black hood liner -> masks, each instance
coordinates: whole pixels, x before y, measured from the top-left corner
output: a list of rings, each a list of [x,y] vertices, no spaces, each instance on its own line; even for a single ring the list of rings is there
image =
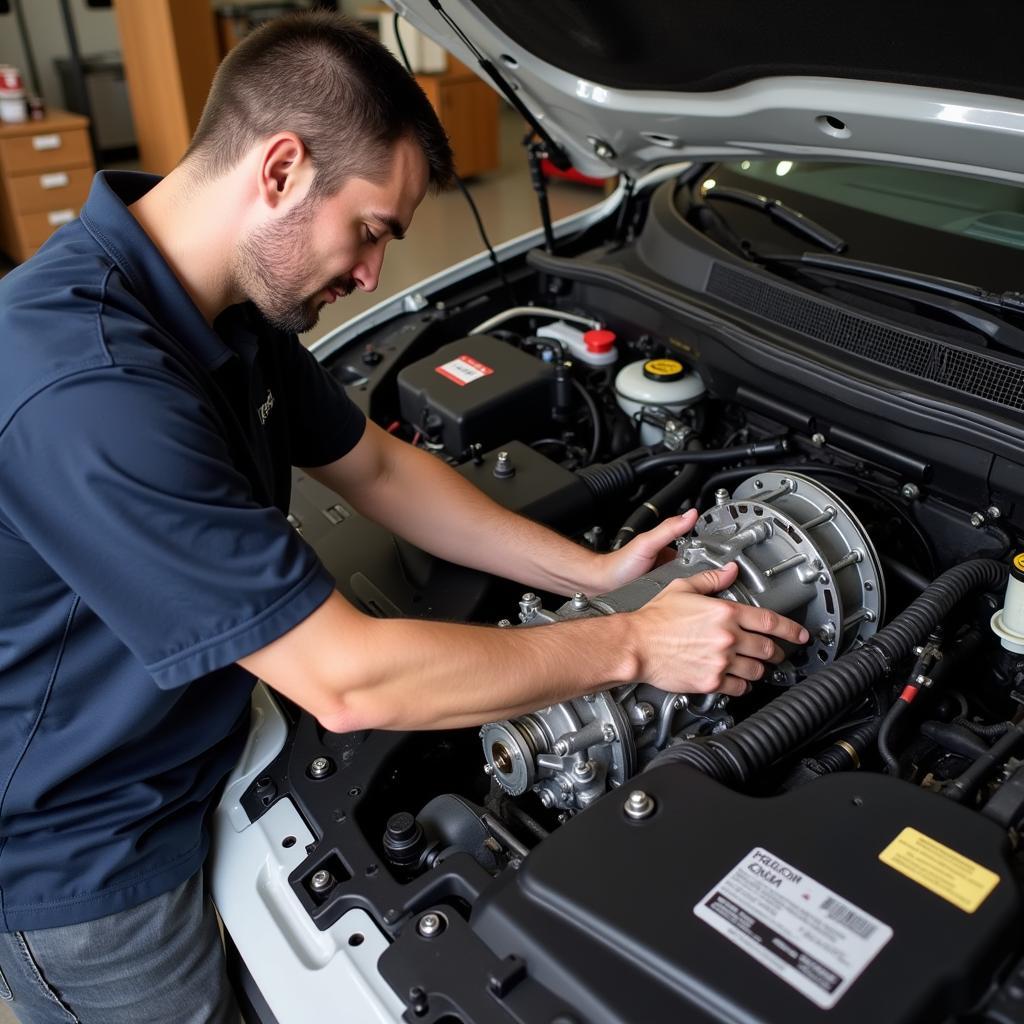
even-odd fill
[[[1020,41],[1024,36],[1024,4],[1010,0],[981,0],[967,5],[890,0],[860,0],[843,4],[822,0],[546,0],[475,0],[475,6],[504,33],[537,57],[589,81],[614,88],[705,93],[762,78],[793,75],[866,80],[961,90],[1024,99]]]

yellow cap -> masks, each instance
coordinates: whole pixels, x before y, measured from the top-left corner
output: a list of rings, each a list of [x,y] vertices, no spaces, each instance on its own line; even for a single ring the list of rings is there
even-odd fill
[[[662,358],[647,361],[643,367],[643,375],[651,380],[668,381],[674,381],[680,379],[686,372],[683,364],[676,359]]]

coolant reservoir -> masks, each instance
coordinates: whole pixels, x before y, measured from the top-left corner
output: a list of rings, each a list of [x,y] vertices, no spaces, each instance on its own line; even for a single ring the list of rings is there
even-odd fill
[[[1024,654],[1024,551],[1013,558],[1010,576],[1008,580],[1003,607],[994,614],[991,621],[991,627],[1000,639],[1003,648],[1017,654]]]
[[[645,407],[659,408],[676,417],[687,407],[701,399],[706,394],[703,382],[697,373],[689,370],[679,361],[670,358],[636,361],[624,367],[616,377],[615,387],[618,404],[629,417],[634,417]],[[640,442],[646,445],[656,444],[662,439],[663,431],[655,424],[641,423]]]

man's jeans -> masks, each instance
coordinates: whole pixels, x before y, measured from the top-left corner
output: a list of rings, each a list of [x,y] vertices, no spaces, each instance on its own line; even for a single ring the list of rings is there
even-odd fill
[[[240,1014],[225,973],[224,955],[214,910],[199,873],[176,890],[131,909],[87,923],[28,932],[0,933],[0,996],[23,1024],[239,1024]]]

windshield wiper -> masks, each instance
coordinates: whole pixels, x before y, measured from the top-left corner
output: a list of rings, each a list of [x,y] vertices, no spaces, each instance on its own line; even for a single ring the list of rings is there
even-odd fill
[[[810,252],[799,254],[761,254],[747,248],[747,256],[756,262],[769,266],[782,264],[835,280],[857,278],[862,287],[942,312],[1018,355],[1024,355],[1024,332],[999,317],[1008,313],[1024,315],[1024,294],[1016,291],[989,292],[979,286],[904,269],[857,260],[848,257]],[[999,316],[990,316],[978,310],[992,311]]]
[[[839,253],[845,250],[846,242],[842,238],[798,211],[776,199],[739,189],[718,187],[717,185],[702,192],[704,201],[713,200],[730,202],[765,213],[775,222],[792,233],[816,244],[832,253]]]
[[[1024,293],[1016,291],[991,292],[975,285],[913,271],[835,255],[807,252],[800,254],[764,254],[749,252],[756,262],[794,264],[906,286],[970,303],[1000,312],[1024,313]]]

